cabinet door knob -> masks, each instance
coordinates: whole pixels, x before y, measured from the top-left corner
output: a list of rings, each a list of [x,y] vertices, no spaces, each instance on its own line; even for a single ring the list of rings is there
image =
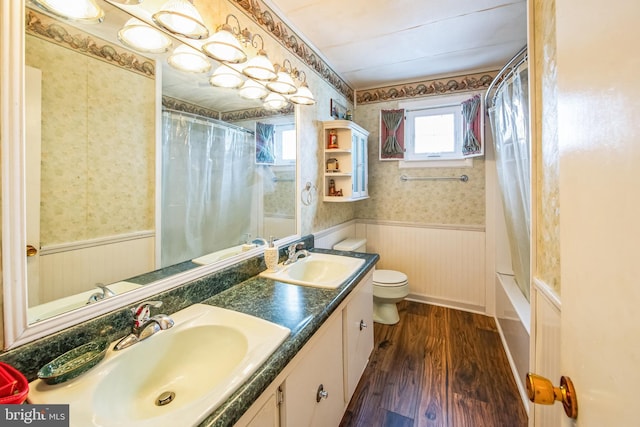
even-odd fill
[[[560,380],[560,387],[554,387],[550,380],[541,376],[531,373],[527,373],[526,377],[527,393],[530,400],[537,404],[551,405],[556,401],[561,401],[567,416],[573,419],[577,418],[578,407],[575,389],[570,378],[563,375]]]
[[[359,325],[359,329],[362,330],[366,328],[367,328],[367,324],[363,321],[365,320],[361,320]]]
[[[318,388],[316,399],[317,402],[319,402],[323,399],[327,399],[328,397],[328,393],[324,388],[323,384],[320,384]]]

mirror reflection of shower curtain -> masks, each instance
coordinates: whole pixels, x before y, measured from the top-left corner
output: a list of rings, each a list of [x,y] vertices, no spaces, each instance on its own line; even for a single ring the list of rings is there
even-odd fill
[[[528,73],[526,61],[515,67],[513,75],[499,86],[494,96],[493,107],[489,109],[495,149],[498,180],[500,186],[515,279],[526,298],[529,299],[530,271],[530,158],[528,95]]]
[[[253,136],[248,132],[202,118],[196,118],[181,113],[164,111],[163,115],[162,152],[162,190],[161,261],[162,267],[172,265],[239,244],[250,228],[250,217],[254,179],[254,149],[252,141]]]

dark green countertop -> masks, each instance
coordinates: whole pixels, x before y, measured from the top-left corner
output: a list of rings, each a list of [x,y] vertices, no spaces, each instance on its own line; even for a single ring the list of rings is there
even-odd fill
[[[200,426],[232,426],[244,413],[278,375],[312,336],[322,325],[358,283],[375,265],[379,259],[378,254],[352,253],[330,250],[314,249],[313,252],[347,255],[365,259],[365,263],[358,272],[336,289],[324,289],[288,284],[256,276],[201,302],[260,317],[291,329],[291,334],[258,370],[214,412],[208,416],[201,422]]]

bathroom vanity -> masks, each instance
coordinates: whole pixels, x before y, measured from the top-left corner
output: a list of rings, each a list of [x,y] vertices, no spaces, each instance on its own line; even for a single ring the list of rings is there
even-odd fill
[[[153,297],[166,303],[159,311],[175,317],[175,326],[133,347],[116,352],[109,350],[104,360],[84,374],[65,383],[44,387],[39,380],[31,383],[35,403],[70,403],[72,417],[76,406],[76,419],[82,416],[92,426],[92,413],[99,418],[108,405],[101,409],[92,408],[95,393],[105,393],[104,378],[125,384],[130,396],[126,399],[140,404],[131,405],[124,402],[119,406],[118,425],[127,425],[129,421],[137,425],[174,426],[178,417],[184,425],[213,426],[277,426],[338,425],[365,367],[373,346],[372,299],[372,275],[379,255],[312,249],[309,258],[297,262],[311,266],[335,257],[357,259],[356,267],[346,272],[341,283],[331,288],[298,285],[259,276],[256,272],[242,280],[237,277],[259,266],[260,258],[250,260],[230,269]],[[196,345],[189,353],[191,359],[178,356],[164,357],[171,352],[172,343],[203,329],[186,318],[198,306],[202,309],[226,309],[239,316],[246,315],[290,331],[286,338],[279,339],[260,362],[253,363],[252,370],[240,376],[233,374],[224,396],[216,403],[208,397],[216,387],[220,388],[219,381],[207,384],[209,373],[223,369],[231,373],[240,370],[219,366],[228,358],[225,343],[218,335],[201,336],[186,347]],[[54,342],[42,342],[14,354],[13,363],[21,368],[40,365],[33,358],[51,357],[53,353],[49,348],[70,337],[60,337]],[[148,400],[134,391],[153,387],[158,382],[175,385],[176,401],[160,408],[145,404]],[[139,373],[138,364],[130,361],[149,359],[148,370],[171,365],[176,377],[191,376],[191,386],[178,390],[178,384],[170,378],[160,381],[153,372]],[[86,333],[95,334],[104,322],[113,323],[107,319],[96,319],[96,324],[80,326],[64,333],[76,337]],[[68,383],[70,392],[81,389],[86,391],[73,398],[45,395],[65,388]],[[179,396],[194,396],[177,405]],[[242,325],[232,321],[229,325],[233,330]],[[196,385],[203,389],[199,394],[192,390]],[[95,425],[109,425],[108,418]],[[146,405],[147,410],[140,412],[139,405]],[[26,371],[28,378],[33,379],[34,373]],[[123,369],[130,373],[120,379]],[[210,287],[221,286],[217,291],[212,292]],[[181,360],[189,366],[180,367]],[[116,384],[109,389],[122,387]]]
[[[366,260],[358,274],[334,290],[295,285],[256,277],[215,296],[205,302],[258,316],[291,329],[291,335],[256,374],[213,414],[202,422],[201,426],[219,425],[256,426],[293,426],[338,425],[368,361],[373,346],[372,295],[372,282],[373,268],[378,258],[377,254],[353,254]],[[335,251],[317,250],[318,252],[335,253]]]

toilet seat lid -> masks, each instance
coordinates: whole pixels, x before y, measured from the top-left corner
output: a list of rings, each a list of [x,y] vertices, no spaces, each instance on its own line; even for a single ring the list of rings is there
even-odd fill
[[[373,274],[373,282],[380,285],[385,286],[394,286],[403,285],[407,282],[408,278],[406,274],[397,271],[391,270],[375,270]]]

